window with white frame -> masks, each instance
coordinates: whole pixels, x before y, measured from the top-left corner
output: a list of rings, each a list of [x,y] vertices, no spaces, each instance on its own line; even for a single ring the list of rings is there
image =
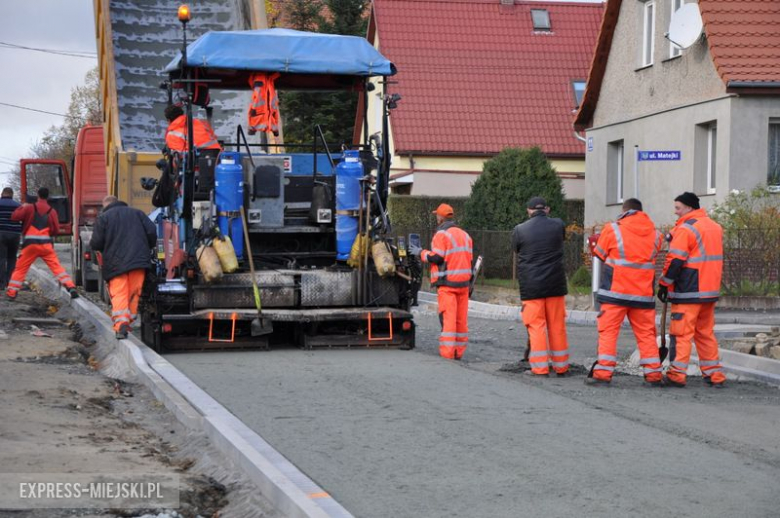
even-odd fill
[[[649,66],[653,64],[654,45],[655,21],[655,1],[649,0],[643,4],[642,29],[642,66]]]
[[[669,57],[674,58],[680,56],[683,50],[674,43],[670,41],[669,44]],[[684,5],[684,0],[670,0],[670,17],[678,10]]]
[[[607,160],[607,194],[606,198],[607,204],[617,204],[623,202],[624,173],[624,140],[610,142],[608,145]]]
[[[772,118],[769,122],[768,162],[768,169],[767,184],[771,186],[780,186],[780,118],[776,119]]]
[[[717,169],[716,165],[717,147],[717,127],[716,123],[711,123],[707,129],[707,134],[708,138],[707,143],[707,194],[714,194],[716,191],[716,175]]]

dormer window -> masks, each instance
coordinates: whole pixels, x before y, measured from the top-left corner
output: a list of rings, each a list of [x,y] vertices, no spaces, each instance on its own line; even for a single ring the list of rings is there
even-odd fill
[[[534,31],[551,31],[551,24],[550,20],[549,13],[546,9],[532,9],[531,12],[533,27]]]
[[[579,108],[584,94],[586,83],[584,80],[573,80],[572,83],[573,90],[576,104],[576,108]]]

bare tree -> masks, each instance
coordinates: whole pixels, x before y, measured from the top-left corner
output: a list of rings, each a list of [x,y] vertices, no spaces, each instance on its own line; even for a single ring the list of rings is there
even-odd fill
[[[100,92],[99,71],[96,66],[86,74],[83,85],[77,86],[72,89],[67,115],[63,123],[58,126],[53,125],[46,130],[41,138],[32,145],[29,151],[29,155],[34,158],[63,160],[68,165],[72,164],[76,140],[79,130],[87,124],[100,124],[102,120],[102,106]],[[20,171],[18,166],[11,171],[9,179],[10,186],[18,193],[21,186]],[[30,186],[27,190],[34,191],[33,187],[42,182],[36,181],[36,170],[29,175]]]

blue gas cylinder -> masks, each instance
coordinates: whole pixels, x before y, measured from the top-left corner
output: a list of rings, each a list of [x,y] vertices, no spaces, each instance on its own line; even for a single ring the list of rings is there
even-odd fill
[[[240,153],[234,152],[224,152],[219,155],[219,160],[215,170],[215,197],[219,227],[222,234],[231,238],[237,258],[243,258],[244,239],[240,212],[244,199],[244,177]]]
[[[336,166],[336,232],[337,260],[347,260],[358,231],[358,217],[338,213],[341,211],[357,211],[360,206],[360,180],[364,175],[363,166],[359,158],[359,152],[355,150],[348,150],[343,153],[343,161]]]

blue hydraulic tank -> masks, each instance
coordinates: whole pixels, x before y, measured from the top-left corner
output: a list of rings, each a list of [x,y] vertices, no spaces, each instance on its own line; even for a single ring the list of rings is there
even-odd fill
[[[237,258],[243,259],[244,239],[240,211],[244,200],[244,178],[240,152],[222,152],[219,157],[219,161],[215,170],[215,194],[219,228],[222,234],[231,238]]]
[[[355,150],[348,150],[343,152],[343,161],[336,166],[336,235],[337,259],[343,261],[349,258],[350,252],[358,231],[358,216],[346,215],[342,211],[357,211],[360,206],[360,179],[364,174],[363,166],[359,158],[359,152]]]

